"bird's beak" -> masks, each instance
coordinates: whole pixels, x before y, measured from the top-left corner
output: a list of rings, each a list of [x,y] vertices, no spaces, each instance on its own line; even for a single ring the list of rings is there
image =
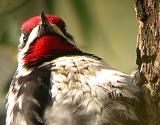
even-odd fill
[[[49,22],[46,16],[42,10],[41,15],[41,23],[39,27],[38,34],[39,38],[40,37],[44,35],[53,33],[53,30],[50,24],[49,23]]]

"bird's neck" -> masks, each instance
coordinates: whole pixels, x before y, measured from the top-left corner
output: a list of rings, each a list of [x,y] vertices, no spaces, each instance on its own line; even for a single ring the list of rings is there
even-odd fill
[[[67,55],[69,53],[81,52],[77,47],[66,41],[59,36],[44,36],[40,38],[35,40],[35,42],[31,44],[27,52],[23,58],[24,64],[24,66],[28,68],[33,67],[39,66],[40,65],[45,62],[55,58],[59,56]]]

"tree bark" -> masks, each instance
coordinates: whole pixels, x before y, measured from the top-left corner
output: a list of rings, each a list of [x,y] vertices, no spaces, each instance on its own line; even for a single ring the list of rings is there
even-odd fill
[[[144,102],[144,108],[143,106],[145,112],[142,114],[145,116],[144,120],[142,124],[147,125],[160,125],[160,0],[135,0],[135,5],[136,15],[139,22],[139,30],[137,38],[137,49],[136,47],[137,55],[137,59],[136,63],[137,63],[140,74],[140,86],[143,94]]]

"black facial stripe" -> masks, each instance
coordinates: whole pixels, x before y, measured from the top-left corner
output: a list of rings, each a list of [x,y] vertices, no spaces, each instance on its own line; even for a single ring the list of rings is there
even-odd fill
[[[66,37],[73,41],[73,36],[69,33],[66,31],[66,26],[62,26],[64,27],[60,26],[61,27],[58,26],[56,27],[59,27],[60,29]]]
[[[30,32],[25,32],[27,31],[22,30],[22,32],[25,36],[29,36]]]
[[[66,37],[73,41],[73,36],[69,33],[66,32],[65,35]]]

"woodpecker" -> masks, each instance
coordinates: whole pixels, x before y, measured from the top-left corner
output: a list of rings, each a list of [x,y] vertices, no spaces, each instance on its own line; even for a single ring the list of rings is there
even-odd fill
[[[65,22],[60,17],[46,14],[43,11],[40,16],[33,17],[24,22],[21,27],[22,33],[19,40],[18,53],[18,66],[10,86],[7,98],[6,106],[7,110],[6,119],[6,125],[139,125],[139,118],[136,110],[136,106],[140,101],[138,97],[140,89],[133,83],[133,77],[119,71],[103,61],[100,57],[81,51],[77,46],[72,36],[68,31]]]

